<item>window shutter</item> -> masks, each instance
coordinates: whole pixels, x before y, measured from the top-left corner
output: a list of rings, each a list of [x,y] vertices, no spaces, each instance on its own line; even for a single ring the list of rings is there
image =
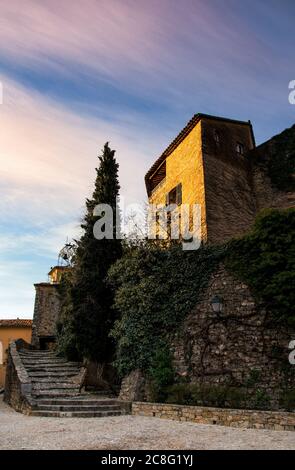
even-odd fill
[[[176,190],[176,204],[178,205],[182,204],[182,185],[181,183],[177,185]]]

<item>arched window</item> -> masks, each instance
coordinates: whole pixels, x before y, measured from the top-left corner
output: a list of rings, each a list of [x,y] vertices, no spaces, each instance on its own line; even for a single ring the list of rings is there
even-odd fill
[[[0,342],[0,365],[4,364],[3,363],[3,346],[1,340]]]

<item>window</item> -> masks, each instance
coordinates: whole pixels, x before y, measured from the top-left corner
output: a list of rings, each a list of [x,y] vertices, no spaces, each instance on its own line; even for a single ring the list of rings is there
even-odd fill
[[[220,133],[215,129],[213,134],[214,138],[214,140],[217,146],[219,146],[220,142]]]
[[[238,142],[237,142],[236,146],[236,150],[237,154],[242,155],[244,155],[245,151],[244,146],[242,143]]]
[[[166,205],[174,204],[181,205],[182,203],[182,184],[180,183],[168,193],[167,192],[166,199]]]

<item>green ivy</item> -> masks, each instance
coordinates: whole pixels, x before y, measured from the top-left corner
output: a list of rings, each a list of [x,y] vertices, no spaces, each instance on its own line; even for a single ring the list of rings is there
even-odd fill
[[[270,157],[268,160],[268,170],[272,183],[279,189],[283,191],[295,191],[295,180],[294,176],[295,170],[295,126],[291,127],[272,139],[270,147]]]
[[[244,237],[233,241],[228,245],[226,260],[226,266],[250,287],[255,297],[272,315],[276,321],[295,326],[295,314],[294,310],[295,298],[295,208],[285,210],[264,210],[257,218],[252,231]]]
[[[265,391],[258,389],[246,387],[236,387],[229,385],[204,384],[185,383],[187,384],[175,384],[169,387],[165,390],[167,403],[194,406],[209,406],[225,408],[247,408],[264,410],[262,409],[269,409],[270,405],[270,398]],[[290,398],[288,403],[291,403]]]
[[[155,354],[161,344],[166,341],[169,336],[180,328],[183,320],[196,304],[200,292],[206,285],[212,272],[221,258],[224,248],[203,248],[191,252],[183,251],[180,246],[174,246],[169,249],[162,249],[148,244],[143,246],[126,250],[125,256],[112,267],[109,273],[109,281],[115,289],[115,308],[121,313],[121,317],[117,320],[111,333],[116,342],[116,355],[115,364],[120,374],[124,375],[134,369],[139,368],[146,371],[150,369],[154,361]]]
[[[174,371],[172,363],[172,354],[170,349],[167,343],[161,342],[154,354],[153,359],[150,367],[148,371],[148,375],[151,381],[150,391],[152,396],[152,401],[157,402],[161,402],[165,401],[166,397],[166,388],[171,385],[174,381]]]
[[[187,252],[176,246],[164,249],[154,245],[144,244],[136,247],[127,247],[123,256],[110,270],[108,280],[115,292],[115,308],[119,315],[110,334],[116,342],[115,365],[121,377],[138,368],[148,373],[154,385],[154,395],[164,400],[167,395],[168,383],[172,381],[173,373],[172,362],[169,356],[169,345],[173,336],[180,331],[185,318],[195,306],[201,293],[218,264],[222,261],[233,274],[249,286],[259,305],[269,312],[268,318],[274,325],[295,325],[294,305],[295,301],[295,208],[283,211],[269,210],[259,215],[251,232],[242,238],[233,240],[225,246],[203,247],[196,251]],[[222,403],[229,402],[238,406],[243,400],[243,392],[239,393],[235,387],[210,391],[214,395],[209,399],[204,398],[202,403]],[[256,389],[257,394],[252,397],[253,407],[265,408],[270,400],[261,389]],[[254,370],[244,387],[257,387],[260,378],[259,371]],[[198,395],[187,400],[197,400]]]

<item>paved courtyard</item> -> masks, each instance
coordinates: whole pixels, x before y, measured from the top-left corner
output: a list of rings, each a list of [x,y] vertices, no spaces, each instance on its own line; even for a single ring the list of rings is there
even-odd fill
[[[240,429],[219,426],[184,423],[161,419],[135,416],[126,416],[103,418],[92,418],[88,419],[66,418],[30,417],[16,412],[3,403],[0,397],[0,449],[89,449],[120,450],[126,449],[162,450],[193,449],[197,450],[214,449],[295,449],[295,432]]]

